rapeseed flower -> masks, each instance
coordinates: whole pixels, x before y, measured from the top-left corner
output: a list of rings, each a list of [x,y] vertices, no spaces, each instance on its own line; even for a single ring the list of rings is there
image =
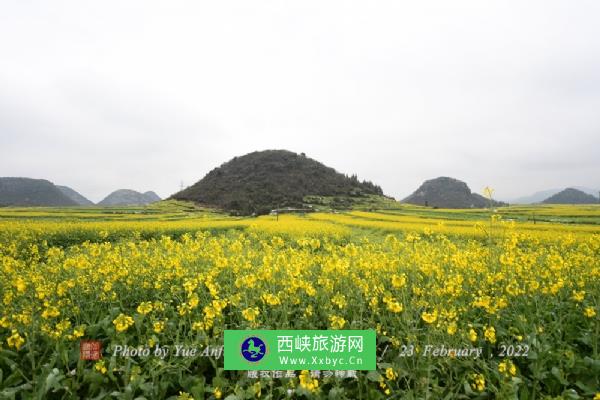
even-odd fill
[[[472,328],[469,331],[468,337],[471,342],[476,342],[478,338],[478,335],[476,331]]]
[[[449,335],[454,335],[457,331],[457,324],[454,322],[450,322],[452,323],[449,323],[446,330]]]
[[[387,303],[387,309],[392,312],[394,313],[398,313],[404,310],[402,304],[396,301],[390,301],[388,302]]]
[[[153,331],[158,334],[164,331],[165,325],[165,321],[157,321],[153,323]]]
[[[311,392],[314,392],[318,390],[318,386],[319,386],[318,380],[311,377],[308,370],[302,370],[299,376],[299,380],[300,386],[301,387]]]
[[[346,322],[346,320],[339,316],[333,315],[329,317],[330,325],[332,329],[341,329],[345,326]]]
[[[511,360],[504,360],[499,363],[498,367],[498,371],[508,377],[509,376],[516,376],[517,370],[516,366],[514,364]]]
[[[152,302],[142,302],[137,308],[137,312],[143,315],[146,315],[153,311],[153,307]]]
[[[580,303],[581,302],[584,300],[585,294],[586,293],[584,290],[576,291],[578,290],[573,290],[571,299],[572,298],[575,301]]]
[[[486,340],[493,344],[496,342],[496,332],[494,327],[485,327],[484,332],[484,336]]]
[[[9,346],[9,347],[13,347],[19,350],[25,342],[25,340],[20,335],[18,331],[14,329],[13,328],[11,336],[8,337],[7,342]]]
[[[472,382],[471,383],[471,388],[480,392],[484,391],[485,389],[485,377],[481,374],[476,373],[478,374],[472,374],[471,377]]]
[[[392,369],[394,368],[387,368],[385,372],[386,378],[389,380],[395,380],[398,376],[398,374]]]
[[[424,321],[429,324],[430,324],[434,323],[437,319],[438,317],[438,313],[437,309],[435,309],[431,312],[426,312],[424,311],[421,316],[423,320]]]
[[[584,310],[584,315],[589,318],[593,318],[596,314],[596,312],[594,308],[590,306],[591,307],[586,307]]]
[[[258,307],[253,307],[255,308],[247,308],[242,311],[242,314],[243,318],[250,322],[254,322],[260,313]]]
[[[122,313],[114,320],[113,319],[113,324],[115,325],[117,332],[123,332],[125,331],[134,324],[134,322],[133,318]]]
[[[98,360],[94,365],[94,369],[102,374],[106,374],[107,370],[106,366],[105,365],[105,361],[103,360]]]

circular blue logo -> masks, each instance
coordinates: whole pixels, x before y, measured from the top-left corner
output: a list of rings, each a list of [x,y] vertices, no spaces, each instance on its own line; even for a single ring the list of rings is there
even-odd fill
[[[261,339],[257,337],[254,336],[246,338],[242,343],[241,348],[241,353],[244,358],[248,361],[253,362],[257,362],[261,360],[265,356],[267,351],[265,342]]]

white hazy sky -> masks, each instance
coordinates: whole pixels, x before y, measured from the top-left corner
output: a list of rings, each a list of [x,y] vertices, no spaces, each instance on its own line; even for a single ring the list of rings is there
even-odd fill
[[[181,181],[190,186],[215,167],[239,154],[271,148],[301,152],[339,170],[380,184],[386,194],[401,198],[415,190],[423,180],[443,175],[465,180],[474,192],[490,184],[502,200],[544,189],[577,185],[600,188],[600,1],[306,1],[58,1],[4,0],[0,5],[0,175],[43,178],[72,187],[96,202],[115,189],[155,190],[163,198],[178,190]]]

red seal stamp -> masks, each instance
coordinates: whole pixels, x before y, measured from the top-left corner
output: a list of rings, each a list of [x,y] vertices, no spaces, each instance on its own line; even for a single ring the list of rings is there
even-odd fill
[[[80,343],[80,360],[99,360],[102,356],[102,344],[100,341],[92,340],[81,340]]]

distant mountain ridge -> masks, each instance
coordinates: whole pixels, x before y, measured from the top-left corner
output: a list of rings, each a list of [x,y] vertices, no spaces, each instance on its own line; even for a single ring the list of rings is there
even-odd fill
[[[528,204],[539,203],[552,196],[560,192],[565,189],[557,189],[550,189],[536,192],[531,195],[512,199],[510,201],[511,204]],[[573,188],[594,196],[598,196],[599,190],[593,189],[588,187],[576,186],[570,186]]]
[[[73,189],[67,186],[56,185],[48,180],[19,177],[0,177],[0,206],[14,206],[18,207],[43,206],[90,206],[95,204]],[[162,200],[154,191],[149,191],[142,193],[132,190],[126,189],[122,189],[114,192],[97,204],[106,206],[117,205],[145,205]]]
[[[120,189],[111,193],[98,203],[97,204],[101,206],[114,206],[137,205],[145,205],[162,200],[157,194],[152,191],[142,193],[129,189]]]
[[[67,186],[56,185],[57,188],[64,194],[79,205],[84,206],[89,206],[94,205],[94,203],[73,189]]]
[[[267,150],[254,152],[234,158],[211,171],[195,184],[171,196],[173,199],[190,201],[218,208],[242,215],[257,214],[264,214],[273,209],[285,207],[302,207],[305,197],[310,195],[325,196],[335,196],[342,195],[359,197],[371,194],[382,195],[382,188],[370,182],[359,181],[356,176],[347,176],[319,162],[304,155],[285,150]]]
[[[472,193],[469,187],[465,182],[449,177],[438,177],[438,178],[427,180],[412,194],[404,199],[402,202],[417,205],[444,208],[484,208],[490,206],[490,200],[476,193]],[[499,201],[492,200],[492,206],[502,206],[507,204]]]
[[[542,203],[547,204],[598,204],[599,201],[597,197],[593,196],[582,191],[574,188],[568,188],[563,190],[558,193],[551,196],[543,201]]]
[[[68,196],[50,181],[43,179],[37,179],[18,177],[0,177],[0,205],[5,206],[75,206],[79,204]]]

